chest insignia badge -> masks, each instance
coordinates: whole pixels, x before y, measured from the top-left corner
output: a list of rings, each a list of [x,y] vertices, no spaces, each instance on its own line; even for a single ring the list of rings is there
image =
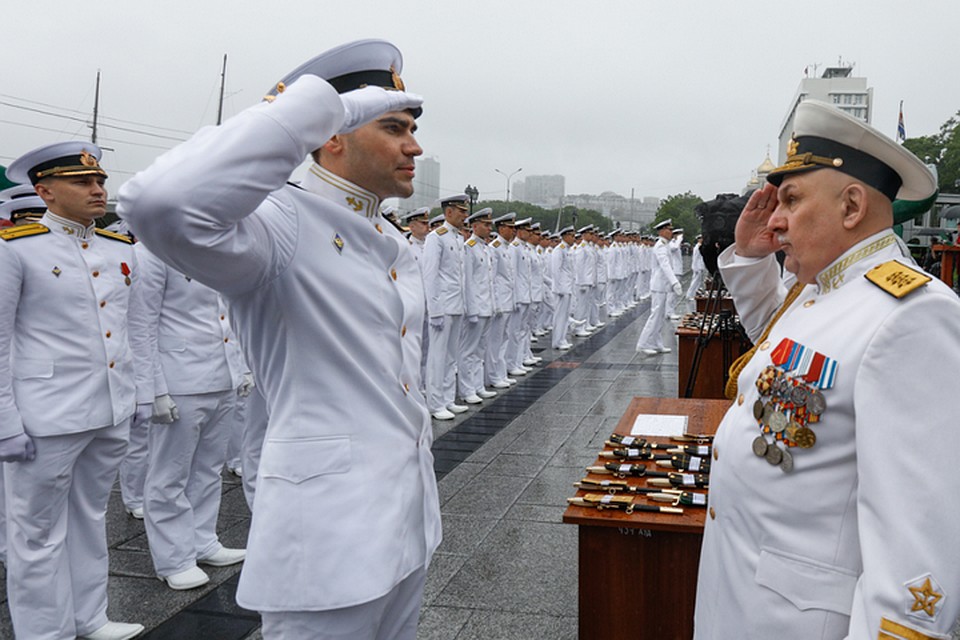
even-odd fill
[[[55,277],[60,277],[58,276],[62,273],[58,266],[55,266],[52,270],[52,272]]]
[[[121,273],[124,277],[124,281],[126,286],[131,286],[131,280],[130,275],[131,271],[129,267],[126,262],[120,262],[120,269]]]
[[[347,197],[346,202],[355,212],[360,211],[363,207],[363,203],[357,199],[353,197]]]
[[[939,613],[938,606],[942,609],[943,592],[936,580],[929,573],[905,584],[910,594],[907,600],[906,614],[915,617],[925,620],[935,619]]]
[[[337,232],[333,239],[333,243],[338,252],[338,253],[342,253],[344,246],[344,242]]]

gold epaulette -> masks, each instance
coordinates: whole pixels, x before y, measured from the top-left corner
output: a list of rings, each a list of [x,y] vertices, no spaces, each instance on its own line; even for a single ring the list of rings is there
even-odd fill
[[[39,223],[32,223],[30,224],[3,228],[0,232],[0,238],[5,241],[10,241],[25,237],[48,233],[50,229],[44,225]]]
[[[441,235],[441,236],[447,233],[448,229],[444,226],[442,226],[437,228],[435,232],[438,234],[436,235]]]
[[[476,239],[474,238],[470,238],[466,243],[467,245],[472,247],[476,245]]]
[[[501,244],[499,240],[494,240],[494,243],[493,241],[492,246],[497,247],[499,247]]]
[[[932,280],[930,276],[895,260],[891,260],[876,266],[867,272],[864,277],[884,291],[898,299],[902,298],[925,285]]]
[[[124,242],[128,244],[134,244],[133,240],[127,236],[123,234],[119,234],[109,231],[103,229],[95,228],[95,233],[103,237],[118,241]]]

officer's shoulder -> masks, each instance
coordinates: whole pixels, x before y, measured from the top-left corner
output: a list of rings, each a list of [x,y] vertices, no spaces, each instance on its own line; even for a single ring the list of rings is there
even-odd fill
[[[472,238],[466,241],[466,245],[470,246],[471,247],[476,246],[477,242],[475,238]]]
[[[8,242],[14,240],[48,233],[50,229],[44,225],[39,223],[32,223],[24,225],[9,227],[0,230],[0,239]]]
[[[494,240],[492,244],[492,246],[496,247],[500,247],[501,245],[501,244],[500,240]]]
[[[444,226],[443,226],[436,228],[435,233],[439,236],[441,236],[447,233],[448,233],[448,229]]]
[[[116,233],[102,229],[96,228],[95,233],[100,236],[108,239],[132,245],[134,243],[132,239],[125,235]]]
[[[864,277],[881,290],[898,299],[904,298],[915,291],[925,287],[933,278],[920,270],[896,260],[891,260],[877,265],[868,271]]]

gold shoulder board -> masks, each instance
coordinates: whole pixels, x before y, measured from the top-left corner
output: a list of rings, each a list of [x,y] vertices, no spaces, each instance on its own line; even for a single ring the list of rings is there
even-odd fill
[[[496,240],[492,243],[494,247],[499,247],[501,244],[499,240]]]
[[[25,237],[48,233],[50,231],[48,227],[39,223],[32,223],[30,224],[3,228],[0,232],[0,238],[5,241],[10,241]]]
[[[438,227],[436,231],[437,235],[441,235],[441,236],[447,233],[448,229],[444,226],[440,226],[442,227]]]
[[[471,239],[468,240],[466,244],[472,247],[476,245],[476,239],[471,238]]]
[[[124,242],[128,244],[133,244],[133,240],[127,236],[123,234],[119,234],[99,228],[95,229],[95,233],[103,237],[118,241]]]
[[[891,260],[873,268],[865,274],[866,278],[885,292],[899,299],[924,286],[933,279],[930,276],[895,260]]]

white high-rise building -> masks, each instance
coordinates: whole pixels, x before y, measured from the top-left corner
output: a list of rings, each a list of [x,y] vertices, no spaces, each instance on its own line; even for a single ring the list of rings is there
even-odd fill
[[[514,200],[518,200],[546,208],[558,207],[565,194],[565,178],[561,175],[531,175],[522,180],[515,181],[512,186],[512,195]]]
[[[399,207],[406,211],[424,207],[435,207],[440,196],[440,161],[435,157],[422,157],[415,160],[415,176],[413,181],[414,193],[410,198],[400,200]]]
[[[813,99],[832,104],[870,125],[872,118],[873,88],[867,86],[867,78],[853,76],[853,65],[838,64],[834,67],[827,67],[820,77],[802,79],[781,127],[779,138],[778,164],[785,162],[787,146],[792,136],[794,119],[796,107],[804,100]]]

